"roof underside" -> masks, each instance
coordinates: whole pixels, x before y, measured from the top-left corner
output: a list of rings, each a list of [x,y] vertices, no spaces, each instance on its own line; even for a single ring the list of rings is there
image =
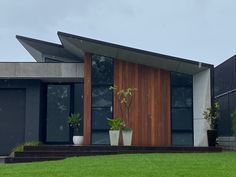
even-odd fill
[[[64,47],[65,48],[79,57],[83,57],[86,52],[91,53],[102,55],[130,62],[135,63],[141,64],[166,70],[171,71],[179,72],[193,75],[198,73],[209,68],[213,67],[213,65],[203,63],[184,59],[169,56],[141,50],[122,46],[95,40],[69,34],[60,32],[57,33]]]
[[[202,71],[213,67],[213,65],[184,59],[151,52],[132,48],[114,44],[74,35],[58,32],[58,35],[62,45],[47,42],[19,36],[16,37],[22,44],[38,62],[45,62],[47,57],[60,61],[67,62],[75,61],[80,62],[82,61],[86,53],[92,53],[130,62],[144,65],[162,69],[172,71],[194,75]]]
[[[80,62],[84,61],[80,58],[79,58],[66,50],[64,48],[62,45],[51,43],[43,41],[25,37],[21,36],[15,36],[24,47],[32,56],[37,62],[45,62],[45,60],[49,60],[53,61],[53,60],[57,61],[66,62]]]

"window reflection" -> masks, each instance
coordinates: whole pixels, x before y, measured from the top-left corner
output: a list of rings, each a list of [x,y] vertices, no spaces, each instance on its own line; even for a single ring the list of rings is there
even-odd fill
[[[98,55],[92,55],[92,84],[112,84],[113,82],[113,60],[110,58]]]
[[[171,113],[172,135],[172,144],[175,146],[192,146],[193,144],[193,92],[193,88],[192,84],[193,84],[192,76],[190,75],[180,73],[172,72],[171,75]]]
[[[47,132],[46,141],[49,142],[69,142],[69,127],[67,121],[67,117],[69,116],[70,110],[70,85],[48,85],[47,90]]]
[[[108,86],[103,86],[101,87],[94,87],[92,91],[92,96],[93,100],[92,105],[94,107],[108,107],[112,105],[112,92],[113,91],[109,90]]]
[[[113,85],[113,60],[114,59],[103,56],[97,55],[92,55],[92,67],[91,65],[92,71],[92,117],[92,144],[109,144],[109,139],[108,132],[109,128],[107,124],[107,118],[111,118],[112,116],[111,106],[112,106],[113,95],[111,90],[109,90],[109,87]]]

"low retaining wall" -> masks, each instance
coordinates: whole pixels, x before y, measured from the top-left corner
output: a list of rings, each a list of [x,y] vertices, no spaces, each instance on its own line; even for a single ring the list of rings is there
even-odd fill
[[[235,137],[231,137],[233,136],[229,137],[219,137],[218,139],[218,143],[219,147],[220,147],[225,150],[236,150],[236,141]]]

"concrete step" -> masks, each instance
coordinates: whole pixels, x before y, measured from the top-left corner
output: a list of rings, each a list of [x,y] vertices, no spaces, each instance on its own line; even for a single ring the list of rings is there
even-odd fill
[[[0,156],[0,164],[3,163],[5,163],[5,158],[7,158],[7,156]]]
[[[182,153],[205,152],[221,152],[223,148],[215,147],[167,147],[145,146],[84,146],[62,145],[41,145],[39,146],[26,146],[23,152],[16,152],[14,157],[9,157],[5,159],[6,164],[7,163],[30,162],[38,161],[55,160],[63,159],[67,157],[78,156],[84,156],[107,155],[119,154],[148,153]]]
[[[15,157],[65,157],[82,156],[89,156],[102,155],[106,155],[121,154],[121,152],[113,151],[88,151],[90,152],[85,151],[77,152],[59,151],[32,151],[28,152],[26,151],[24,152],[17,152],[15,153]]]
[[[5,159],[5,163],[20,163],[35,162],[46,161],[57,160],[61,160],[65,158],[61,157],[8,157]]]
[[[135,152],[139,151],[140,152],[144,151],[163,152],[204,152],[221,151],[221,148],[215,147],[171,147],[143,146],[83,146],[65,145],[42,145],[38,146],[25,146],[23,151],[27,152],[34,151],[32,152],[41,151],[58,151],[77,152],[91,152],[95,151],[104,152],[108,151],[119,152],[131,151]]]

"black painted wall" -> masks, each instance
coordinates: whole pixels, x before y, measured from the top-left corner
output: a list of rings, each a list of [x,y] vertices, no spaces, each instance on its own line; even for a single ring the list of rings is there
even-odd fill
[[[0,155],[5,155],[9,153],[13,147],[20,143],[35,140],[41,140],[40,130],[40,115],[41,117],[40,110],[40,94],[41,82],[38,80],[0,80],[0,111],[2,107],[6,108],[0,113],[0,122],[2,126],[0,128],[0,142],[5,143],[0,145]],[[8,103],[8,106],[4,105]]]
[[[215,98],[218,103],[219,101],[220,107],[220,117],[218,121],[218,135],[221,136],[232,136],[231,125],[232,127],[232,121],[231,116],[230,116],[234,109],[236,109],[236,56],[232,57],[216,67],[214,71],[214,88]]]

